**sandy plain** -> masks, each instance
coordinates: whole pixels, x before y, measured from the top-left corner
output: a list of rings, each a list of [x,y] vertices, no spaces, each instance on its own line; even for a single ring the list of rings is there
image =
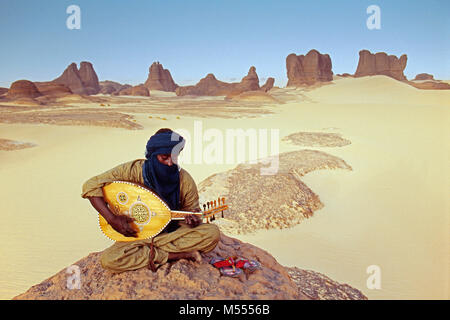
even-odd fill
[[[320,272],[341,283],[347,283],[359,289],[370,298],[399,299],[407,298],[428,299],[449,299],[449,240],[450,141],[449,123],[450,92],[445,90],[420,90],[384,76],[336,79],[330,84],[309,89],[273,88],[269,94],[279,102],[226,100],[222,97],[177,97],[172,94],[153,92],[150,98],[96,96],[83,99],[75,97],[50,105],[0,104],[0,174],[3,199],[0,206],[4,222],[1,226],[0,298],[9,299],[90,253],[102,250],[112,243],[98,229],[96,213],[87,201],[80,197],[81,186],[85,180],[120,163],[143,157],[146,142],[152,133],[162,127],[186,130],[195,140],[200,126],[203,134],[211,128],[224,133],[229,129],[279,130],[279,154],[308,150],[322,153],[343,161],[345,165],[327,168],[313,168],[298,177],[322,203],[311,216],[288,228],[255,228],[254,232],[234,235],[270,252],[282,264]],[[236,169],[237,161],[210,164],[195,160],[195,154],[205,151],[192,144],[191,159],[182,164],[191,174],[199,185],[210,176]],[[381,289],[370,289],[365,285],[368,278],[367,266],[377,265],[381,271]],[[238,197],[234,197],[233,210],[239,211]]]

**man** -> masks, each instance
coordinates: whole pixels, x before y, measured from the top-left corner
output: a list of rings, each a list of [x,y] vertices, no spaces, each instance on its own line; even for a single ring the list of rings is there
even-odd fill
[[[195,182],[188,172],[178,166],[177,161],[178,155],[184,146],[185,139],[170,129],[165,128],[157,131],[149,140],[146,147],[146,159],[139,159],[122,164],[86,181],[83,186],[82,197],[89,199],[92,205],[116,231],[128,237],[136,236],[136,232],[131,225],[132,219],[126,216],[115,215],[109,210],[103,197],[102,187],[115,180],[127,181],[144,185],[155,191],[168,205],[170,209],[196,212],[200,212],[198,191]],[[102,253],[101,263],[104,268],[115,272],[120,272],[148,267],[154,271],[168,261],[182,259],[201,261],[200,252],[208,252],[214,249],[219,240],[219,229],[214,224],[203,224],[200,217],[194,215],[188,215],[183,222],[173,221],[158,235],[152,239],[141,240],[126,242],[116,242]]]

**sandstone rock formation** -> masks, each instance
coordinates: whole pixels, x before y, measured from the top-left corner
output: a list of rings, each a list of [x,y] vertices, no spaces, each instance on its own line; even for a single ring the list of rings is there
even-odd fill
[[[282,266],[267,252],[247,243],[226,236],[222,234],[221,239],[214,251],[202,255],[203,261],[199,263],[185,260],[180,260],[163,265],[155,273],[145,268],[137,270],[115,274],[103,269],[100,264],[100,252],[90,254],[86,257],[74,263],[80,270],[80,289],[67,289],[67,282],[68,275],[65,269],[39,284],[32,287],[26,292],[14,298],[18,300],[53,299],[155,299],[187,299],[191,300],[212,299],[321,299],[367,299],[362,293],[348,285],[341,285],[322,275],[307,270],[308,276],[303,276],[301,269],[289,269]],[[208,263],[212,257],[227,257],[229,256],[239,256],[257,260],[262,264],[263,268],[251,274],[245,273],[239,278],[221,277],[220,272]],[[292,280],[290,273],[297,281]],[[330,291],[330,295],[325,294]]]
[[[154,90],[167,91],[174,92],[178,86],[173,80],[169,70],[163,68],[163,66],[158,62],[154,62],[149,69],[149,74],[147,79],[144,85],[148,90]]]
[[[30,99],[36,98],[43,95],[39,92],[39,91],[37,87],[33,82],[26,80],[19,80],[12,83],[10,89],[8,90],[7,97],[9,99],[32,98]]]
[[[72,92],[66,85],[58,83],[48,82],[34,82],[34,83],[42,95],[46,96],[55,97],[63,96],[67,95],[72,94]]]
[[[389,76],[395,79],[402,81],[407,80],[403,72],[406,66],[407,62],[407,55],[404,54],[399,58],[393,55],[388,56],[385,52],[380,52],[373,54],[367,50],[361,50],[359,53],[359,60],[358,64],[357,69],[354,75],[355,77],[359,77],[375,75],[384,75]]]
[[[69,88],[73,93],[78,94],[84,94],[88,95],[100,93],[100,87],[99,83],[98,78],[93,67],[91,63],[84,61],[80,63],[80,67],[79,71],[75,63],[70,64],[65,70],[61,76],[51,81],[55,83],[63,84]]]
[[[291,278],[297,285],[302,294],[307,295],[310,299],[317,300],[367,300],[367,297],[358,290],[346,284],[340,284],[326,276],[318,272],[307,270],[302,270],[296,267],[287,268]]]
[[[299,86],[312,85],[318,82],[328,82],[333,80],[332,64],[330,56],[327,54],[321,54],[316,50],[312,49],[305,55],[297,55],[293,53],[287,56],[286,61],[287,74],[288,80],[287,87],[294,87]]]
[[[229,207],[224,218],[215,221],[221,230],[229,234],[247,234],[260,230],[289,228],[301,223],[304,219],[312,216],[315,211],[323,207],[318,195],[313,192],[301,179],[303,175],[314,170],[339,168],[349,170],[353,169],[343,160],[324,152],[313,150],[300,150],[278,154],[278,157],[263,159],[254,164],[247,163],[239,165],[233,169],[219,173],[207,178],[198,185],[199,194],[201,203],[214,198],[219,194],[227,199]]]
[[[239,88],[242,92],[247,91],[259,90],[260,89],[259,84],[259,80],[258,76],[256,72],[256,69],[253,65],[249,70],[247,76],[243,77],[239,85],[238,86]]]
[[[135,86],[130,86],[120,90],[118,93],[118,95],[140,96],[150,96],[150,93],[148,89],[142,84]]]
[[[433,75],[426,73],[419,73],[421,74],[417,74],[414,80],[435,80],[433,76]]]
[[[231,83],[224,82],[216,79],[214,75],[210,73],[204,78],[200,80],[197,84],[193,86],[189,86],[179,87],[175,90],[177,96],[190,95],[223,96],[233,96],[238,95],[243,92],[248,91],[260,90],[259,83],[259,79],[256,72],[256,69],[253,65],[249,70],[247,76],[242,78],[241,82]]]
[[[7,93],[8,92],[8,88],[6,88],[0,87],[0,96]]]
[[[352,77],[354,76],[348,73],[344,73],[342,74],[336,74],[336,76],[341,77]]]
[[[293,144],[301,146],[312,147],[340,147],[345,146],[351,144],[351,141],[347,140],[337,133],[313,132],[297,132],[282,138],[282,141],[287,141]]]
[[[121,87],[121,88],[111,94],[114,95],[126,95],[131,94],[131,90],[132,86],[128,84],[126,84]],[[123,91],[128,94],[121,94],[122,90]]]
[[[202,79],[194,86],[186,86],[178,87],[175,92],[177,96],[192,95],[200,95],[215,96],[226,95],[230,90],[231,84],[217,80],[214,75],[211,73],[206,76],[206,77]]]
[[[131,95],[136,96],[150,96],[150,93],[147,87],[146,87],[142,84],[135,86],[131,88]]]
[[[274,85],[275,79],[271,77],[267,78],[267,79],[265,83],[260,89],[261,90],[264,92],[267,92],[272,89]]]
[[[108,80],[105,81],[101,81],[99,82],[100,88],[100,93],[105,94],[113,94],[120,91],[121,90],[132,86],[127,84],[124,85],[120,84],[120,83]]]
[[[422,82],[408,81],[407,83],[419,89],[432,90],[450,90],[450,84],[443,82],[438,81],[434,80],[436,81],[426,81]]]

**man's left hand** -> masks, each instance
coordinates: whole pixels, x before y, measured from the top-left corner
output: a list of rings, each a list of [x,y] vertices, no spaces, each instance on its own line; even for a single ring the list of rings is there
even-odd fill
[[[195,227],[202,223],[202,218],[197,215],[191,214],[189,214],[185,216],[185,223],[192,227]]]

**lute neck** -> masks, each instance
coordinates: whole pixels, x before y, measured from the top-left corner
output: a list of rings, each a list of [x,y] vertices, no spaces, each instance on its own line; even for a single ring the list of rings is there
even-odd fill
[[[186,215],[194,214],[195,215],[203,216],[203,212],[195,212],[185,211],[175,210],[171,210],[172,218],[174,220],[182,220],[184,219]]]

